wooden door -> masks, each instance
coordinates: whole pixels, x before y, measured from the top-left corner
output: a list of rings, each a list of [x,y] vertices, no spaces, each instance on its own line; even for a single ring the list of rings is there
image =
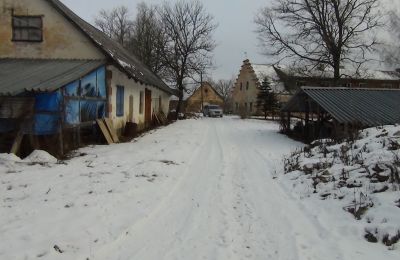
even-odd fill
[[[150,90],[146,89],[145,90],[145,122],[146,126],[150,126],[152,120],[152,116],[151,112],[152,108],[152,94]]]

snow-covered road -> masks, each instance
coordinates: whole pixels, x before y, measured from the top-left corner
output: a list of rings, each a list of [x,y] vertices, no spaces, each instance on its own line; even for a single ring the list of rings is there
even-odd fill
[[[263,121],[229,118],[186,120],[152,132],[132,143],[107,146],[99,146],[82,149],[83,156],[55,165],[28,165],[20,161],[3,161],[0,165],[0,259],[48,259],[161,260],[216,259],[221,260],[244,259],[352,259],[374,259],[387,250],[383,246],[375,245],[377,254],[366,254],[363,249],[353,250],[357,245],[366,248],[370,245],[362,241],[349,246],[346,241],[341,241],[340,234],[329,229],[329,223],[323,223],[286,187],[273,178],[282,171],[282,156],[301,145],[277,133],[278,125]],[[385,254],[386,260],[397,254]],[[62,253],[55,251],[54,246],[60,249]]]

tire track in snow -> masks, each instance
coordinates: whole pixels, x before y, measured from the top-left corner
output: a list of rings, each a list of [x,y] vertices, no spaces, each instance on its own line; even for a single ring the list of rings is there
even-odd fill
[[[191,160],[186,167],[186,172],[171,192],[147,218],[133,224],[127,234],[123,234],[115,241],[101,250],[94,259],[128,259],[148,259],[186,259],[195,252],[196,258],[191,259],[201,259],[201,255],[206,259],[219,259],[211,257],[216,255],[216,246],[210,246],[219,242],[219,236],[222,232],[221,221],[222,217],[219,211],[221,204],[217,202],[220,197],[216,172],[220,172],[221,149],[211,137],[215,136],[215,129],[206,124],[207,129],[203,137],[202,145],[198,146]],[[207,162],[199,160],[199,158],[207,159]]]

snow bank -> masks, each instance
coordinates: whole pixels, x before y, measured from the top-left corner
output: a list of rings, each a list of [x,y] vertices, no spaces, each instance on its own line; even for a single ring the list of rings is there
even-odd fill
[[[17,162],[22,160],[17,156],[14,154],[2,153],[4,154],[0,154],[0,164],[2,164],[10,162]]]
[[[52,164],[57,163],[58,160],[54,157],[45,151],[41,150],[35,150],[27,157],[23,160],[23,162],[32,163],[42,164],[45,163],[50,163]]]
[[[361,230],[360,235],[370,242],[380,242],[392,249],[399,245],[400,232],[400,126],[386,126],[382,127],[371,128],[360,131],[356,140],[339,143],[329,140],[317,140],[309,146],[293,153],[285,159],[285,174],[283,178],[291,184],[291,188],[305,200],[317,199],[329,203],[330,207],[336,208],[354,216],[353,220]],[[337,219],[338,222],[344,219]]]

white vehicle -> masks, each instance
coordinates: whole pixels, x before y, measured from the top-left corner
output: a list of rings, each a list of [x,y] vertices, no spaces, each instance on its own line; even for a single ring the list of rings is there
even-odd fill
[[[217,105],[205,105],[203,111],[204,116],[215,117],[223,117],[223,111],[221,107]]]

